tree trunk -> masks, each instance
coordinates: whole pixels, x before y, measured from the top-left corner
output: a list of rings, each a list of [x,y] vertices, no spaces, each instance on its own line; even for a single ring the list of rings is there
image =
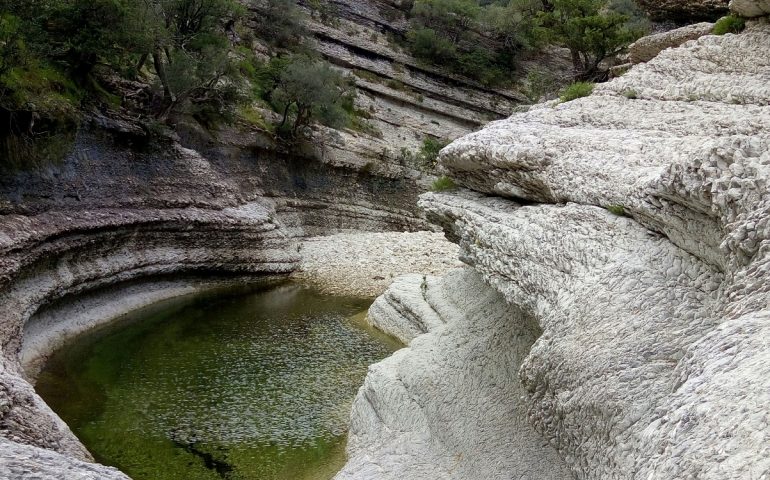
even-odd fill
[[[138,73],[139,73],[146,63],[146,62],[148,58],[149,54],[145,53],[141,57],[135,68],[137,72]]]
[[[582,62],[580,56],[580,52],[575,49],[570,49],[571,57],[572,60],[574,73],[576,77],[580,75],[582,71]]]
[[[161,111],[157,117],[164,120],[168,115],[173,107],[176,100],[174,95],[170,87],[167,76],[160,49],[156,48],[152,55],[154,68],[162,85],[164,94]]]

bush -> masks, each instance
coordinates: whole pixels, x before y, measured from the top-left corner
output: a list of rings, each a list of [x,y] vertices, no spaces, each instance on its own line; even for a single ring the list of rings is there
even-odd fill
[[[580,98],[588,96],[592,93],[594,88],[594,84],[589,82],[576,82],[571,85],[564,90],[559,98],[563,102],[568,102]]]
[[[724,17],[723,17],[716,22],[712,33],[715,35],[723,35],[729,33],[740,33],[745,27],[745,19],[734,15],[729,15]]]
[[[454,181],[450,178],[446,176],[442,176],[433,182],[431,190],[434,192],[441,192],[458,188]]]
[[[447,145],[449,144],[449,141],[444,139],[436,139],[429,137],[423,141],[419,156],[422,163],[425,167],[435,168],[440,151]]]
[[[604,0],[552,0],[552,9],[539,15],[551,39],[569,49],[572,57],[574,73],[577,79],[589,80],[601,77],[599,69],[602,61],[619,53],[643,33],[629,26],[629,16],[608,8]]]
[[[304,127],[316,121],[331,128],[339,128],[349,126],[351,122],[351,113],[354,109],[353,100],[356,93],[350,80],[336,71],[326,62],[304,56],[298,56],[289,60],[278,76],[276,87],[270,95],[271,103],[282,113],[283,117],[278,129],[294,136]]]

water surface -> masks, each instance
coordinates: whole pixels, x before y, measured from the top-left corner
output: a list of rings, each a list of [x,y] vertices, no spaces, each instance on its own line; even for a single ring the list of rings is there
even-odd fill
[[[360,319],[369,302],[347,298],[325,296],[298,285],[290,283],[248,291],[217,292],[168,302],[133,313],[118,324],[84,335],[55,354],[41,373],[36,387],[41,396],[67,423],[100,462],[119,468],[137,480],[254,479],[328,480],[344,463],[345,440],[351,402],[370,364],[384,358],[400,346],[396,342],[364,326]]]

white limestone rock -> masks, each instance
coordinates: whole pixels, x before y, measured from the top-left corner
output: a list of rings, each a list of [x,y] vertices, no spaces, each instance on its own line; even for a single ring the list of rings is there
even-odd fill
[[[301,257],[300,266],[292,276],[329,294],[373,298],[382,294],[395,278],[405,274],[440,275],[461,265],[458,259],[459,248],[447,240],[441,232],[362,232],[358,233],[343,233],[304,239],[298,251]]]
[[[696,39],[709,34],[713,29],[714,23],[703,22],[647,36],[641,38],[629,46],[629,61],[634,64],[646,62],[656,57],[659,53],[668,48],[677,47],[688,41]]]
[[[425,302],[445,324],[431,326],[429,333],[413,338],[411,345],[372,367],[354,403],[348,445],[349,462],[335,478],[339,480],[479,479],[565,480],[572,477],[557,453],[533,429],[526,420],[525,392],[515,372],[538,334],[537,327],[517,309],[507,305],[499,294],[486,286],[475,271],[464,269],[451,272],[440,280],[429,282],[425,289],[413,281],[410,286],[418,291],[407,292],[405,283],[390,292],[392,296],[406,295],[424,296]]]
[[[127,476],[114,468],[77,460],[69,456],[60,454],[50,450],[19,444],[0,438],[0,478],[6,479],[65,480],[130,480]]]
[[[730,5],[730,9],[737,14],[746,17],[757,17],[770,15],[770,0],[731,0]]]
[[[592,96],[557,106],[543,105],[458,140],[442,152],[441,166],[465,189],[422,195],[420,203],[430,220],[442,226],[450,239],[461,245],[461,257],[486,283],[466,272],[423,283],[417,278],[405,278],[379,299],[369,315],[385,329],[413,334],[428,330],[392,358],[373,366],[355,403],[349,450],[351,459],[338,478],[461,479],[530,478],[528,459],[535,458],[555,476],[566,463],[575,479],[770,479],[770,270],[770,26],[756,24],[741,35],[707,36],[668,50],[616,80],[598,87]],[[511,425],[517,433],[533,426],[559,457],[498,449],[496,440],[511,435]],[[513,327],[515,340],[502,342],[514,357],[500,365],[501,347],[489,338],[510,333]],[[511,410],[499,411],[497,401],[518,390]],[[436,314],[447,324],[424,327],[417,318],[433,319]],[[507,381],[488,381],[495,374]],[[505,420],[487,424],[490,416]],[[522,335],[524,325],[533,336]],[[473,426],[482,425],[483,437]]]
[[[439,281],[439,277],[416,274],[410,274],[396,278],[385,293],[376,299],[370,308],[367,317],[369,324],[397,338],[405,344],[409,344],[413,339],[444,324],[443,320],[428,302],[426,296],[429,286],[433,286]]]

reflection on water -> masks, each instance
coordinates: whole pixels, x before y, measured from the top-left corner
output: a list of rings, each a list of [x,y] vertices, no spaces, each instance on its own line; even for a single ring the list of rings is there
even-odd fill
[[[351,402],[367,371],[367,366],[391,354],[399,345],[364,326],[353,317],[368,307],[368,302],[353,299],[324,296],[299,285],[289,283],[248,293],[228,291],[174,301],[136,312],[120,324],[83,336],[54,355],[38,379],[37,391],[68,424],[99,461],[119,468],[137,480],[153,479],[329,479],[344,463],[345,436]]]

